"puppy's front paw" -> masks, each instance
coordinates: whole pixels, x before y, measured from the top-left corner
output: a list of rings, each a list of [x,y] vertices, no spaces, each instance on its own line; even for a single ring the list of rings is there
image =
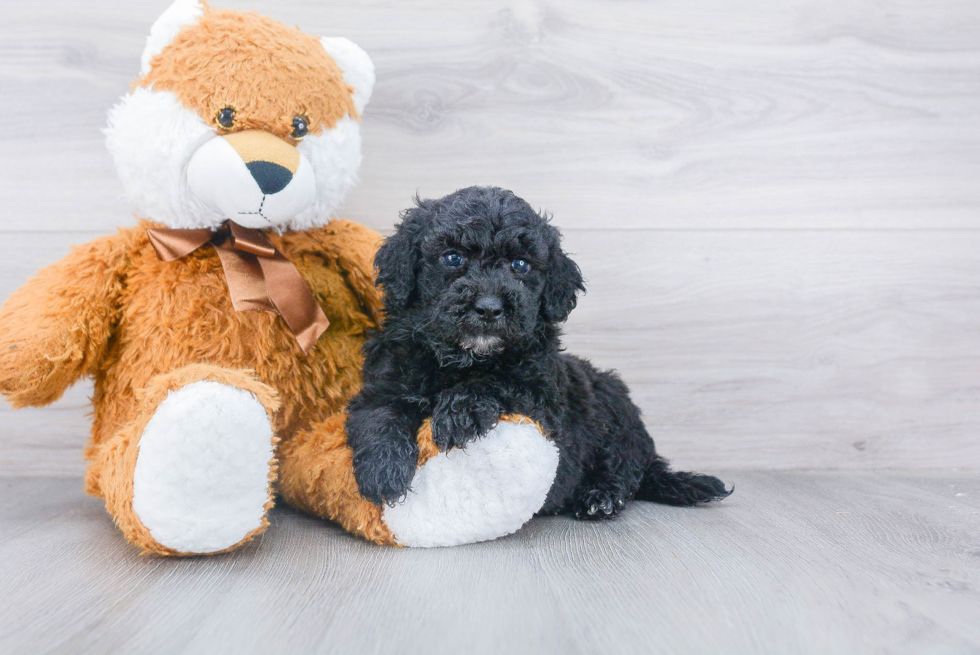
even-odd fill
[[[388,447],[378,448],[368,447],[354,453],[353,464],[355,478],[361,495],[373,503],[380,505],[384,502],[392,506],[407,494],[417,467],[417,453],[404,449]]]
[[[431,427],[433,440],[437,447],[444,451],[454,447],[461,447],[470,441],[489,432],[497,423],[501,412],[500,404],[492,398],[480,398],[457,392],[448,392],[440,397],[433,412]]]
[[[404,425],[406,421],[391,407],[351,410],[346,423],[347,438],[353,454],[353,472],[361,495],[376,504],[396,502],[406,494],[414,475],[418,460],[418,449],[414,434],[409,432]]]

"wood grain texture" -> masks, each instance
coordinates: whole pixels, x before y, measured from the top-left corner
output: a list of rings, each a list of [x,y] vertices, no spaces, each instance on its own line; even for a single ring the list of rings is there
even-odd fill
[[[495,542],[448,549],[416,550],[375,547],[345,534],[338,528],[286,510],[275,510],[271,529],[256,543],[228,556],[175,560],[143,558],[126,545],[96,500],[82,496],[80,479],[3,479],[0,518],[7,529],[0,535],[0,631],[4,652],[98,653],[111,652],[168,653],[536,653],[980,653],[980,480],[975,473],[921,472],[742,472],[725,476],[737,486],[736,494],[721,504],[692,511],[634,502],[617,521],[593,525],[564,518],[537,518],[518,534]]]
[[[590,289],[570,319],[565,342],[569,351],[586,354],[598,365],[618,369],[631,388],[660,450],[681,468],[732,467],[765,468],[935,466],[959,465],[980,468],[980,391],[976,384],[980,363],[980,292],[966,280],[980,279],[980,232],[857,232],[851,231],[649,232],[624,234],[598,230],[570,232],[565,240],[588,278]]]
[[[557,213],[568,227],[607,225],[635,228],[872,227],[977,227],[980,187],[980,44],[980,6],[968,0],[890,3],[805,0],[738,5],[712,0],[690,2],[479,0],[461,6],[426,0],[398,3],[385,0],[324,5],[317,0],[256,3],[255,8],[315,33],[346,35],[363,45],[378,63],[378,85],[364,122],[365,154],[363,181],[344,209],[349,216],[385,229],[416,189],[431,196],[479,182],[505,185]],[[2,195],[21,199],[7,208],[6,229],[34,229],[41,217],[46,230],[82,226],[109,229],[129,216],[99,133],[107,110],[134,77],[148,27],[168,2],[51,0],[43,10],[7,1],[0,31],[0,108],[4,118]]]
[[[980,4],[966,0],[878,2],[800,0],[730,4],[718,1],[476,0],[458,6],[432,0],[373,0],[326,5],[318,0],[260,1],[254,8],[315,33],[347,35],[366,48],[378,64],[378,84],[364,119],[365,158],[361,181],[341,213],[387,232],[414,192],[434,196],[477,182],[505,185],[554,214],[591,285],[568,325],[568,349],[620,370],[632,389],[663,452],[683,467],[848,467],[980,465],[980,418],[977,248],[980,228]],[[0,298],[4,298],[39,267],[67,253],[67,247],[132,222],[100,133],[106,113],[134,77],[148,27],[169,1],[51,0],[42,7],[4,1],[0,37],[0,195],[6,256],[0,264]],[[24,475],[77,475],[87,426],[84,384],[54,409],[15,413],[0,408],[0,467]]]

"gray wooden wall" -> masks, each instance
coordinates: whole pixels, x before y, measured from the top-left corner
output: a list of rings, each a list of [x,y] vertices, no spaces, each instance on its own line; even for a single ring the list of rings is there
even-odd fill
[[[259,0],[254,8],[312,33],[349,36],[372,53],[379,70],[375,96],[364,117],[365,154],[362,181],[342,213],[385,232],[415,192],[432,197],[475,183],[501,185],[552,212],[589,281],[589,291],[567,325],[568,349],[620,371],[633,390],[661,450],[682,467],[719,468],[980,466],[980,4],[972,0],[800,0],[534,1]],[[106,112],[136,74],[145,35],[167,0],[50,0],[42,4],[5,0],[0,3],[0,209],[4,257],[0,258],[0,299],[75,244],[133,222],[100,135]],[[80,472],[88,386],[81,385],[50,409],[0,412],[0,464],[5,472],[60,475]]]

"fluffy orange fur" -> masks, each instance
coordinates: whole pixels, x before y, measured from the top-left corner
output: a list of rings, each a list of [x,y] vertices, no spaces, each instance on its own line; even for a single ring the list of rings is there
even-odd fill
[[[86,457],[90,462],[86,478],[88,492],[106,499],[108,509],[130,538],[146,550],[172,555],[131,526],[131,496],[120,501],[119,484],[131,488],[135,449],[128,447],[161,399],[153,392],[204,373],[192,367],[207,363],[209,380],[230,376],[254,393],[269,411],[275,432],[285,445],[297,433],[339,412],[361,383],[361,348],[367,330],[377,325],[381,305],[373,274],[373,257],[381,238],[376,232],[352,222],[337,220],[322,229],[268,236],[275,246],[298,267],[331,323],[309,354],[304,354],[283,319],[270,312],[235,312],[215,249],[206,246],[176,262],[160,262],[146,235],[147,222],[76,248],[68,257],[45,269],[9,298],[0,311],[0,390],[14,406],[43,405],[55,400],[82,375],[95,378],[94,419]]]
[[[398,545],[388,526],[383,521],[381,508],[362,497],[359,493],[352,466],[352,452],[347,443],[344,429],[345,415],[336,415],[299,433],[280,449],[280,472],[279,492],[289,504],[308,513],[337,522],[348,531],[381,545]],[[432,439],[430,421],[426,420],[418,432],[419,467],[439,452]]]
[[[345,415],[339,414],[301,431],[280,447],[278,491],[287,503],[307,513],[337,522],[348,531],[380,545],[396,545],[393,535],[383,520],[381,508],[362,497],[359,493],[352,466],[352,451],[347,445],[344,429]]]
[[[353,104],[352,90],[343,79],[342,72],[322,47],[318,38],[254,13],[206,8],[198,23],[184,28],[164,50],[151,60],[151,71],[137,81],[137,86],[152,86],[154,90],[173,92],[185,107],[195,110],[206,121],[212,121],[221,109],[231,106],[236,112],[235,126],[229,132],[247,129],[260,129],[290,140],[293,117],[299,115],[307,117],[311,134],[330,128],[345,115],[358,116]]]

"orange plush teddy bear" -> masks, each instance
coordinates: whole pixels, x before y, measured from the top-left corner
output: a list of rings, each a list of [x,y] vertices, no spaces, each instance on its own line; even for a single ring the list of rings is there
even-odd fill
[[[0,311],[0,390],[14,406],[47,405],[83,375],[95,378],[93,429],[88,448],[87,492],[100,497],[127,538],[145,551],[169,555],[216,553],[234,549],[263,531],[276,492],[297,507],[338,522],[353,532],[382,544],[441,545],[492,538],[515,530],[541,506],[557,461],[553,446],[530,423],[508,422],[465,455],[437,452],[423,427],[417,484],[402,505],[380,508],[359,496],[343,431],[343,404],[360,386],[363,340],[379,319],[380,300],[374,284],[373,259],[381,236],[366,228],[331,216],[355,181],[360,159],[360,116],[372,92],[375,68],[365,52],[345,38],[317,38],[253,13],[213,9],[195,0],[178,0],[153,24],[135,86],[110,113],[106,139],[128,196],[146,221],[79,247],[14,293]],[[539,468],[526,466],[528,447],[538,453]]]

